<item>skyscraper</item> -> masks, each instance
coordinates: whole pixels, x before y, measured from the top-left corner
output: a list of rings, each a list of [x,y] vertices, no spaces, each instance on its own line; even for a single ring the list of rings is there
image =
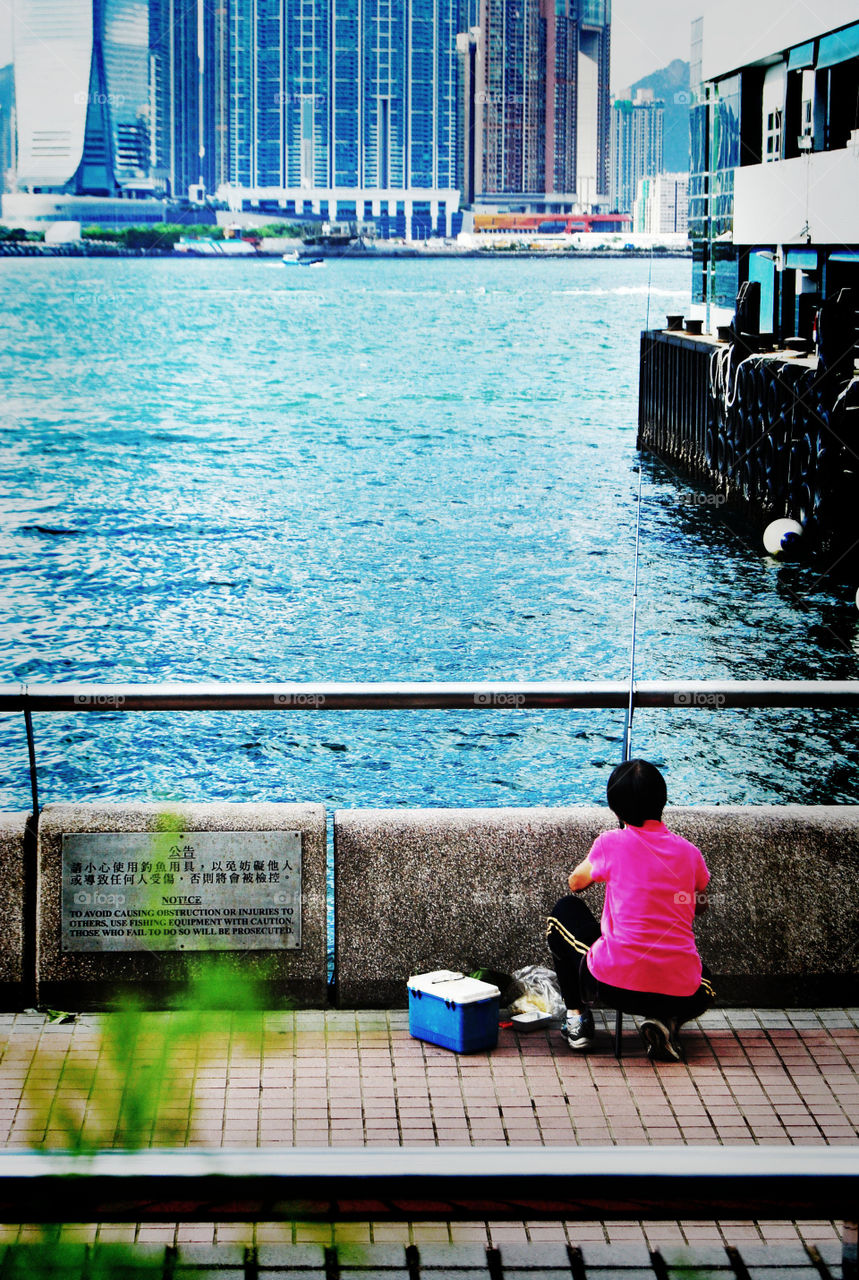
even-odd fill
[[[475,179],[475,197],[491,203],[494,198],[521,196],[526,204],[593,204],[607,197],[608,91],[610,47],[610,0],[480,0],[479,20],[470,49],[461,41],[461,58],[469,57],[473,89],[465,102],[463,136],[476,139],[470,153],[480,174]]]
[[[13,69],[11,65],[0,68],[0,192],[10,189],[15,167],[14,95],[14,84]]]
[[[609,191],[610,124],[610,95],[611,0],[577,0],[579,27],[579,43],[577,64],[576,189],[581,203],[590,204],[607,199]]]
[[[284,62],[282,99],[284,111],[286,184],[291,187],[424,188],[452,186],[456,160],[457,75],[456,38],[461,24],[459,0],[306,0],[286,0],[283,31]]]
[[[573,0],[544,0],[543,11],[546,30],[545,43],[545,191],[550,192],[572,192],[577,190],[576,158],[577,152],[577,99],[579,44],[579,31]]]
[[[632,212],[639,182],[646,177],[652,177],[663,171],[662,139],[663,133],[664,105],[661,100],[654,100],[652,91],[638,90],[634,102],[627,99],[615,101],[612,108],[611,155],[611,192],[612,208],[620,212]]]
[[[655,235],[670,234],[686,235],[688,231],[688,203],[689,173],[662,173],[652,177],[645,177],[640,180],[634,205],[633,231]]]
[[[285,44],[291,6],[301,10],[294,0],[221,0],[228,16],[226,65],[229,85],[225,104],[228,115],[227,129],[230,137],[230,163],[219,175],[219,181],[245,187],[282,186],[284,179],[285,151],[284,112],[287,100],[286,81],[288,70],[289,45]]]
[[[481,100],[483,123],[483,193],[535,193],[545,191],[546,63],[545,25],[541,13],[541,0],[481,0],[480,27],[484,48]]]
[[[18,146],[17,185],[28,190],[115,195],[147,179],[150,155],[148,28],[146,0],[16,0],[14,36],[14,64]]]
[[[453,208],[459,152],[456,39],[463,22],[463,0],[221,0],[228,13],[227,90],[229,173],[218,177],[233,205],[352,219],[377,218],[400,234],[428,234],[439,225],[438,201]]]
[[[148,0],[153,136],[152,156],[156,172],[174,198],[186,198],[191,187],[205,181],[204,164],[206,154],[203,64],[199,39],[200,17],[205,19],[203,27],[211,42],[214,15],[209,0]],[[210,128],[214,123],[211,107],[208,116]],[[212,95],[208,94],[205,101],[211,103]]]

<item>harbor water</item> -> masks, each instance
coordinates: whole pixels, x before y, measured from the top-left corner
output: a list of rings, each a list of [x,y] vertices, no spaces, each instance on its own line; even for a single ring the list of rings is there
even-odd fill
[[[0,354],[0,425],[3,456],[1,681],[618,680],[627,678],[638,460],[635,452],[639,331],[689,307],[689,262],[662,260],[646,260],[499,260],[333,261],[313,272],[269,261],[2,260],[0,274],[6,335]],[[362,712],[126,713],[110,707],[100,712],[35,717],[41,800],[314,800],[333,807],[555,805],[602,802],[607,774],[620,757],[622,713],[479,708],[472,712]],[[662,465],[644,458],[636,673],[639,678],[858,678],[859,618],[849,586],[765,557],[758,533]],[[856,802],[859,777],[856,714],[681,708],[636,713],[631,749],[663,766],[678,803]],[[26,809],[30,793],[22,716],[0,716],[0,804]]]

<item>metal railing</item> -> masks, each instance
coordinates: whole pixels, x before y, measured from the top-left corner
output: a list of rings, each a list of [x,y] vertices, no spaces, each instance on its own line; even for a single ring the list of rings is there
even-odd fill
[[[739,1219],[841,1219],[854,1224],[859,1203],[859,1151],[852,1147],[760,1145],[756,1146],[584,1146],[478,1147],[291,1148],[107,1150],[85,1155],[37,1151],[0,1152],[0,1222],[275,1221],[279,1220],[374,1221],[448,1220]]]
[[[27,740],[33,813],[39,815],[37,768],[32,720],[33,713],[52,712],[208,711],[265,710],[300,711],[389,710],[520,710],[525,709],[626,710],[628,734],[635,708],[664,708],[705,710],[738,709],[859,709],[859,680],[680,680],[652,681],[507,681],[353,682],[211,683],[90,683],[0,684],[0,713],[23,712]]]
[[[0,712],[259,710],[475,710],[536,708],[625,710],[630,698],[630,681],[618,681],[496,681],[233,683],[69,683],[0,685]],[[692,680],[635,681],[632,690],[632,708],[740,709],[745,708],[859,708],[859,680]]]

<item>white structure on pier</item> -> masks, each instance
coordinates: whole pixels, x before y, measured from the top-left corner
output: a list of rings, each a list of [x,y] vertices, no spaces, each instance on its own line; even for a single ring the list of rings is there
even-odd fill
[[[859,3],[855,0],[828,0],[824,7],[779,0],[728,0],[693,25],[692,72],[693,91],[689,226],[694,252],[693,297],[704,306],[712,323],[730,319],[739,285],[748,279],[761,285],[760,330],[784,337],[809,332],[815,302],[851,285],[859,296],[859,119],[856,100],[859,81]]]

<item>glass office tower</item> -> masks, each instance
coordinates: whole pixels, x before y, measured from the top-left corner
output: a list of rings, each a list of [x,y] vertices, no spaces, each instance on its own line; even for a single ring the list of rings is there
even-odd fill
[[[203,67],[200,56],[200,15],[205,15],[208,29],[213,24],[212,4],[207,0],[200,9],[197,0],[148,0],[153,140],[153,164],[174,198],[186,198],[190,187],[205,180],[204,161],[214,149],[214,137],[210,139],[211,147],[207,146],[204,131],[207,118],[202,95],[204,86]]]
[[[150,164],[149,62],[147,0],[16,0],[14,31],[14,65],[18,144],[18,186],[31,190],[114,195],[146,178]]]
[[[357,188],[451,187],[454,181],[457,140],[457,73],[456,36],[462,25],[462,0],[285,0],[283,37],[284,187]]]

